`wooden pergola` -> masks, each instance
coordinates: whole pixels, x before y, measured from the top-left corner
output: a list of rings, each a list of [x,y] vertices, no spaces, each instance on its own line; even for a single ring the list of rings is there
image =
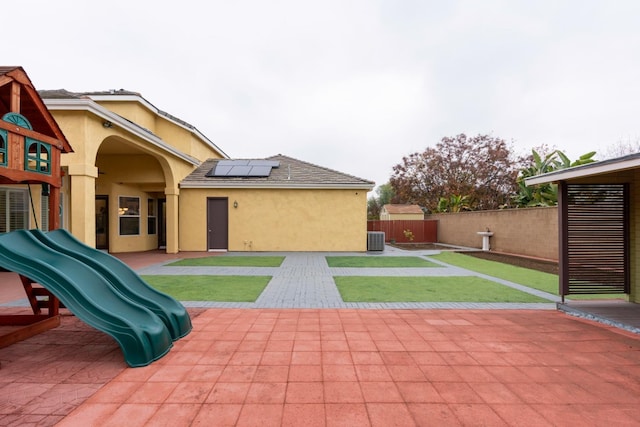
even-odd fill
[[[60,227],[60,191],[62,183],[62,173],[60,159],[62,153],[68,153],[73,151],[64,135],[37,92],[23,68],[18,66],[0,66],[0,185],[38,184],[42,186],[43,193],[48,194],[49,208],[49,229],[56,229]],[[0,315],[0,325],[20,326],[12,332],[0,337],[0,347],[7,345],[59,325],[58,302],[56,298],[43,288],[32,286],[32,282],[29,278],[20,276],[33,312],[33,315]],[[48,308],[48,313],[43,314],[41,308]],[[37,296],[43,296],[47,299],[39,300]]]

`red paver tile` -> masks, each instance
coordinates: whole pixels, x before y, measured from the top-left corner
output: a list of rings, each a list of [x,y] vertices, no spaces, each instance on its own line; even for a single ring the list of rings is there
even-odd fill
[[[319,346],[321,334],[320,336],[319,328],[317,331],[307,331],[300,325],[298,325],[298,329],[296,330],[294,338],[296,342],[299,341],[308,341],[317,342]]]
[[[322,351],[322,365],[352,365],[353,361],[351,357],[351,353],[347,351]]]
[[[439,353],[430,351],[420,352],[415,352],[413,351],[409,353],[415,362],[419,365],[447,365],[447,363],[443,357]]]
[[[269,365],[262,365],[257,367],[257,369],[252,382],[287,382],[289,374],[289,367],[277,365],[273,366]]]
[[[496,382],[494,383],[488,382],[478,383],[470,382],[469,385],[486,403],[493,404],[497,403],[502,404],[515,404],[522,403],[521,399],[504,385]]]
[[[250,387],[245,400],[246,403],[284,404],[287,385],[286,381],[279,383],[253,383]]]
[[[525,383],[510,383],[506,385],[509,389],[519,396],[524,403],[531,404],[551,404],[558,403],[558,396],[549,392],[548,387],[547,389],[548,384],[540,384],[529,382]]]
[[[395,340],[374,340],[375,344],[379,351],[384,352],[403,352],[407,350],[403,345],[401,341]]]
[[[324,399],[325,403],[359,403],[364,401],[359,382],[324,382]]]
[[[224,426],[235,426],[242,408],[242,404],[203,404],[193,421],[192,426],[197,427]]]
[[[481,403],[483,402],[480,396],[466,383],[442,382],[432,383],[436,390],[443,399],[445,403]]]
[[[359,384],[365,402],[370,403],[370,402],[377,403],[393,403],[404,402],[403,398],[394,382],[364,382]]]
[[[163,403],[176,387],[179,384],[175,382],[148,382],[143,384],[130,395],[126,401],[128,403],[136,404],[145,403],[154,403],[158,404]]]
[[[57,424],[57,426],[64,427],[88,426],[95,425],[104,425],[116,411],[119,407],[121,403],[85,403],[68,415]]]
[[[415,426],[416,424],[406,404],[402,403],[366,403],[367,409],[372,426],[388,427],[389,426],[402,426],[404,427]]]
[[[259,341],[249,340],[245,338],[245,340],[241,342],[236,351],[241,352],[260,352],[264,351],[267,345],[267,341]]]
[[[466,404],[452,404],[448,406],[460,421],[462,425],[472,425],[495,426],[505,426],[508,424],[487,405],[470,403]]]
[[[352,351],[351,356],[354,364],[372,365],[373,364],[385,364],[380,355],[378,351]]]
[[[293,349],[294,353],[299,352],[317,352],[321,351],[321,347],[320,340],[300,340],[296,339],[294,342],[294,346]]]
[[[387,369],[389,373],[394,381],[425,381],[426,377],[420,367],[416,365],[394,365],[386,364]]]
[[[356,372],[353,365],[348,365],[323,365],[321,369],[324,382],[325,381],[357,381],[357,377]]]
[[[193,404],[178,403],[174,404],[163,404],[149,420],[147,425],[157,427],[165,426],[167,427],[184,426],[191,425],[191,424],[197,415],[201,407],[201,404]]]
[[[283,404],[250,404],[250,403],[243,406],[236,425],[237,427],[250,426],[280,426],[282,421]]]
[[[293,351],[294,341],[292,340],[269,340],[266,344],[264,350],[266,352],[289,352]]]
[[[289,369],[289,376],[288,378],[289,382],[309,382],[322,381],[323,379],[322,367],[319,365],[292,365]]]
[[[195,382],[182,382],[178,384],[165,401],[169,403],[192,403],[196,404],[205,402],[215,383]]]
[[[397,382],[396,385],[400,392],[404,402],[419,403],[437,403],[444,402],[444,400],[433,385],[428,382]]]
[[[214,385],[205,402],[208,403],[225,403],[242,404],[244,401],[251,384],[249,383],[227,383],[219,382]]]
[[[419,366],[425,377],[428,381],[435,382],[462,382],[463,378],[459,374],[452,366],[446,365],[421,365]]]
[[[386,366],[384,365],[355,365],[356,374],[359,381],[391,381],[392,379]]]
[[[219,382],[248,382],[252,381],[257,370],[257,366],[245,365],[229,365],[224,368],[218,379]]]
[[[224,370],[224,366],[220,365],[195,365],[186,375],[183,379],[183,381],[192,382],[216,382]]]
[[[350,351],[349,345],[346,340],[323,340],[321,343],[321,347],[323,352],[328,351]]]
[[[156,372],[147,379],[147,381],[152,382],[178,382],[184,379],[194,366],[186,365],[166,365],[160,367]]]
[[[290,382],[287,387],[285,403],[324,403],[324,394],[323,383],[319,382]]]
[[[239,351],[234,353],[230,360],[229,359],[228,365],[258,365],[262,357],[263,353],[261,352],[243,352]]]
[[[558,424],[551,424],[548,420],[529,405],[513,404],[495,404],[490,406],[508,425],[515,426],[550,427]],[[574,425],[569,423],[566,425]]]
[[[357,351],[358,352],[362,351],[363,352],[367,351],[368,352],[378,352],[378,348],[373,340],[348,340],[347,342],[350,350],[353,352]]]
[[[531,378],[524,374],[520,368],[509,366],[485,366],[486,371],[498,381],[504,383],[522,383],[531,381]]]
[[[478,382],[495,382],[496,380],[484,367],[480,366],[469,366],[453,365],[454,370],[467,382],[471,383]]]
[[[106,427],[119,427],[124,425],[131,426],[141,426],[146,424],[160,408],[160,405],[156,404],[142,403],[124,403],[119,408],[109,416],[102,425]]]
[[[326,423],[327,427],[363,427],[371,425],[365,404],[364,403],[356,404],[334,404],[328,403],[325,405],[326,417]]]
[[[291,361],[292,353],[289,351],[265,351],[262,356],[260,363],[262,365],[289,365]]]
[[[340,330],[329,330],[323,329],[323,330],[320,335],[321,340],[323,344],[330,341],[346,341],[348,335],[344,332]]]
[[[409,403],[407,406],[417,425],[422,426],[460,426],[462,425],[453,412],[449,409],[448,405],[440,403]]]
[[[296,427],[300,426],[302,419],[305,427],[325,427],[325,408],[323,404],[285,404],[284,407],[282,421],[282,426],[287,427]]]
[[[140,382],[129,382],[120,381],[107,384],[86,400],[90,403],[120,403],[127,400],[134,392],[144,384]]]
[[[293,351],[291,359],[291,365],[320,365],[322,360],[321,353],[320,351]]]

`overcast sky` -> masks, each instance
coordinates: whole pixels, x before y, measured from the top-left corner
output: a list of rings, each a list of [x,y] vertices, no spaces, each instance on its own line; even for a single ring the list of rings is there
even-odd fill
[[[280,153],[383,184],[388,181],[393,168],[404,156],[436,144],[443,136],[488,134],[513,142],[515,151],[523,154],[544,143],[563,150],[572,158],[592,150],[603,151],[621,141],[640,140],[640,0],[504,0],[451,1],[445,0],[327,0],[121,1],[23,0],[3,3],[2,30],[4,37],[0,50],[3,65],[22,65],[37,89],[65,89],[73,91],[124,89],[138,92],[152,104],[194,125],[233,158],[260,158]]]

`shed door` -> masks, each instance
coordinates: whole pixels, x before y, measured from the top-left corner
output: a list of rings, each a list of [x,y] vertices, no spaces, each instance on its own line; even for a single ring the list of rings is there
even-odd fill
[[[228,250],[228,198],[207,198],[207,226],[208,230],[207,234],[208,250]]]

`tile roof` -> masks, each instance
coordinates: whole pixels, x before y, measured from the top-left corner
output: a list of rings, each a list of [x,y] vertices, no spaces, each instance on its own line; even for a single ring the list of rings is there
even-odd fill
[[[334,188],[355,188],[370,191],[375,184],[374,182],[296,159],[279,154],[261,160],[275,160],[280,162],[279,168],[272,168],[270,175],[266,177],[207,177],[206,174],[215,167],[218,161],[223,159],[209,159],[203,163],[180,183],[181,188],[315,188],[319,189]],[[260,159],[246,159],[250,160],[258,160]]]
[[[417,205],[393,204],[387,204],[382,207],[387,213],[392,214],[424,214],[423,210]]]

